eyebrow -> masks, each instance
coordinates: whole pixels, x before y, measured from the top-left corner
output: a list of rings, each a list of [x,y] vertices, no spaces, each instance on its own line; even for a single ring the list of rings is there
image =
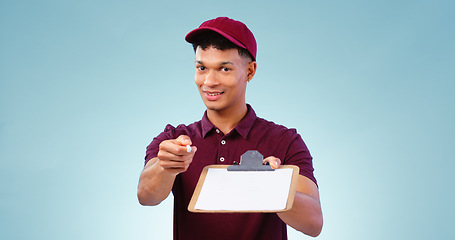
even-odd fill
[[[235,64],[229,61],[225,61],[227,62],[222,62],[219,64],[220,66],[225,65],[233,65]],[[198,64],[203,64],[201,65],[205,64],[201,61],[198,60],[194,61]]]

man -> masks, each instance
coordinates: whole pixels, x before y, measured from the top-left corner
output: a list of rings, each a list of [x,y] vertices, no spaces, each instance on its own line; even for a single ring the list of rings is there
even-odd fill
[[[202,120],[186,126],[182,125],[175,127],[167,125],[164,131],[156,137],[147,148],[145,166],[139,180],[138,193],[139,202],[143,205],[157,205],[172,192],[174,196],[174,239],[287,239],[286,224],[310,236],[318,236],[322,228],[322,215],[317,184],[313,175],[312,158],[305,144],[295,129],[289,129],[257,117],[251,106],[245,103],[246,84],[254,77],[257,68],[256,57],[256,42],[252,33],[243,23],[225,17],[221,17],[204,22],[199,28],[190,32],[185,38],[195,48],[195,82],[203,101],[207,108]],[[268,163],[274,168],[278,168],[280,164],[290,164],[299,166],[300,172],[297,191],[292,209],[281,213],[190,213],[187,207],[201,172],[205,166],[213,164],[234,164],[246,150],[257,150],[265,156],[264,163]],[[191,145],[191,149],[187,149],[187,145]]]

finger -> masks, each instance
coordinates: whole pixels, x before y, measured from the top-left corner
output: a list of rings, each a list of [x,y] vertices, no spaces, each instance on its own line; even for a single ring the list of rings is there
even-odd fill
[[[183,146],[190,145],[192,145],[192,142],[190,138],[186,135],[181,135],[175,140],[178,142]]]
[[[192,159],[188,159],[190,160],[180,161],[160,161],[160,165],[165,169],[180,169],[184,171],[188,168],[192,161]]]
[[[181,155],[174,153],[169,152],[165,150],[160,150],[158,153],[157,157],[161,160],[166,161],[185,161],[190,159],[193,157],[189,154],[183,155],[183,154]],[[186,150],[185,151],[186,153]]]
[[[190,161],[181,162],[167,161],[160,161],[160,166],[166,171],[170,173],[175,174],[181,173],[187,171],[192,160],[188,160]]]
[[[180,168],[167,168],[163,167],[163,170],[171,174],[178,174],[186,171],[186,169]]]
[[[264,164],[268,162],[273,169],[278,169],[281,164],[281,160],[278,158],[271,156],[266,158],[263,161]]]
[[[189,155],[188,149],[187,145],[182,145],[181,142],[176,139],[174,140],[168,140],[161,142],[159,146],[159,150],[160,152],[162,151],[170,153],[174,155],[179,156]]]
[[[186,135],[180,135],[176,140],[179,144],[184,146],[186,147],[186,151],[187,153],[191,153],[193,150],[191,144],[192,146],[192,142],[190,138]]]

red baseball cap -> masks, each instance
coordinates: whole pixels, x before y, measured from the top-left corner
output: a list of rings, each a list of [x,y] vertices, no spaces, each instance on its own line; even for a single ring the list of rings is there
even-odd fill
[[[193,43],[195,37],[205,31],[209,30],[214,31],[220,34],[236,45],[240,47],[245,49],[253,56],[254,60],[256,59],[257,47],[256,41],[253,34],[244,23],[231,19],[227,17],[220,17],[206,21],[199,26],[199,28],[193,30],[186,35],[185,40],[190,43]]]

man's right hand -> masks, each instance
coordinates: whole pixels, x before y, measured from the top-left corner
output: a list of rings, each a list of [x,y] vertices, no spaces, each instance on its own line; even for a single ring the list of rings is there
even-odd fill
[[[167,172],[174,175],[184,172],[187,170],[193,159],[194,155],[197,150],[196,146],[191,146],[192,145],[191,139],[185,135],[181,135],[176,139],[166,140],[160,143],[159,147],[158,158],[158,164]],[[187,145],[190,145],[191,147],[191,152],[187,152]]]

